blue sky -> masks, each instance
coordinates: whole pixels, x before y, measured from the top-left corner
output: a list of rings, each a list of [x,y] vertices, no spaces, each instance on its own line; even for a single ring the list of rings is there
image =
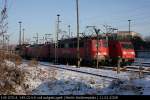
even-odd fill
[[[49,34],[49,33],[53,34],[53,38],[56,31],[56,24],[57,14],[60,14],[60,18],[62,22],[60,24],[61,29],[66,31],[68,30],[67,25],[71,24],[71,30],[75,35],[76,31],[76,15],[75,0],[8,0],[8,19],[9,27],[8,31],[10,35],[10,39],[11,43],[16,43],[18,42],[19,32],[19,26],[18,21],[22,21],[23,23],[22,25],[25,30],[25,37],[30,39],[33,40],[33,38],[31,38],[37,34],[34,33],[39,33],[40,37],[44,36],[44,34]],[[119,29],[120,30],[128,30],[128,19],[132,19],[131,26],[131,30],[134,31],[141,33],[144,36],[150,35],[150,0],[79,0],[80,24],[80,32],[81,32],[85,31],[85,27],[88,25],[95,25],[99,27],[101,29],[103,25],[107,25],[106,24]],[[0,7],[2,7],[1,3]]]

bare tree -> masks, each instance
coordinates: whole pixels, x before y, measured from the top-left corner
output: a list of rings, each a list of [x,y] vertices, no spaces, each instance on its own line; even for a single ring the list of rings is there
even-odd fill
[[[5,43],[4,44],[5,39],[5,35],[3,35],[7,33],[8,26],[7,17],[8,17],[7,12],[7,0],[5,0],[4,8],[1,10],[0,15],[0,36],[2,36],[2,41],[3,47],[4,49],[4,45]]]

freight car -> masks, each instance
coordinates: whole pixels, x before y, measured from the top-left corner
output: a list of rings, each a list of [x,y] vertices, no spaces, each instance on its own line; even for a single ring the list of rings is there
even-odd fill
[[[26,46],[26,48],[24,50],[25,54],[24,52],[25,55],[23,56],[28,59],[35,58],[39,60],[42,60],[47,61],[51,58],[49,57],[50,55],[50,46],[51,48],[50,44],[37,44],[39,45],[35,44],[37,45],[32,45]]]

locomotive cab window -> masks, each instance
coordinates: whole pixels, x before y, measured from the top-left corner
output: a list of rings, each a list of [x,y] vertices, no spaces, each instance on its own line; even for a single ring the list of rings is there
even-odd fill
[[[82,40],[79,45],[81,49],[83,46],[84,48],[84,42]]]
[[[69,44],[67,43],[65,43],[64,46],[65,48],[69,48]]]
[[[132,44],[127,43],[123,43],[121,44],[124,49],[133,49],[133,48]]]
[[[82,41],[80,41],[79,46],[80,48],[84,47],[84,42]],[[74,42],[73,45],[74,48],[77,48],[77,42]]]
[[[75,48],[77,48],[77,43],[75,41],[73,44],[74,49]]]
[[[69,43],[69,48],[73,48],[73,46],[74,48],[73,43]]]
[[[103,47],[108,47],[108,42],[107,41],[103,41]]]
[[[61,44],[59,42],[58,47],[59,48],[61,48]]]
[[[64,48],[64,43],[59,43],[58,46],[58,48]]]
[[[98,42],[98,46],[97,44],[97,41],[95,45],[96,45],[97,48],[97,45],[99,48],[101,46],[101,42]]]

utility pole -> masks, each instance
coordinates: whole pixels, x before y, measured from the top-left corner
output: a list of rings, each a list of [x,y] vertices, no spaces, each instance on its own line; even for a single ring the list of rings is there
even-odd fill
[[[36,39],[36,44],[38,44],[38,40],[39,38],[38,33],[35,34],[38,36],[34,37],[32,37]]]
[[[130,33],[130,24],[131,20],[128,20],[129,24],[129,35]]]
[[[94,26],[87,26],[87,28],[92,27],[94,30],[96,34],[96,67],[98,70],[99,66],[98,54],[99,52],[99,35],[98,35],[100,31],[100,29],[96,29],[96,27]]]
[[[97,36],[97,63],[96,62],[97,70],[99,68],[99,64],[98,63],[99,63],[98,58],[99,46],[99,38],[98,34],[100,31],[100,29],[98,29],[94,28],[95,31]]]
[[[131,31],[130,27],[131,29],[131,20],[128,20],[129,24],[129,35],[131,35],[131,36],[130,40],[132,38]]]
[[[73,39],[73,32],[71,32],[71,36]]]
[[[60,31],[59,26],[60,21],[61,23],[60,19],[60,15],[58,13],[57,16],[57,28],[56,37],[55,50],[55,65],[57,63],[58,59],[57,54],[57,50],[56,50],[58,47],[58,36]]]
[[[4,41],[6,50],[7,51],[9,51],[9,35],[6,35],[4,36],[5,40],[4,38],[5,42]]]
[[[68,29],[69,37],[71,37],[70,29],[71,25],[68,25]]]
[[[38,45],[38,38],[39,40],[38,33],[36,33],[37,37],[37,40],[36,41]]]
[[[60,15],[58,13],[57,18],[57,31],[56,38],[57,40],[56,41],[58,42],[58,36],[60,31],[59,27],[60,21],[61,23],[60,19]]]
[[[45,39],[43,35],[43,44],[45,44]]]
[[[20,21],[18,22],[19,24],[20,29],[19,34],[19,44],[21,47],[21,26],[22,22]]]
[[[5,35],[3,33],[3,49],[5,49]]]
[[[76,10],[77,24],[77,63],[78,61],[77,66],[79,69],[80,65],[80,53],[79,48],[80,46],[79,41],[80,43],[79,36],[79,7],[78,0],[76,0]]]
[[[24,43],[24,33],[25,29],[23,27],[23,45]]]

